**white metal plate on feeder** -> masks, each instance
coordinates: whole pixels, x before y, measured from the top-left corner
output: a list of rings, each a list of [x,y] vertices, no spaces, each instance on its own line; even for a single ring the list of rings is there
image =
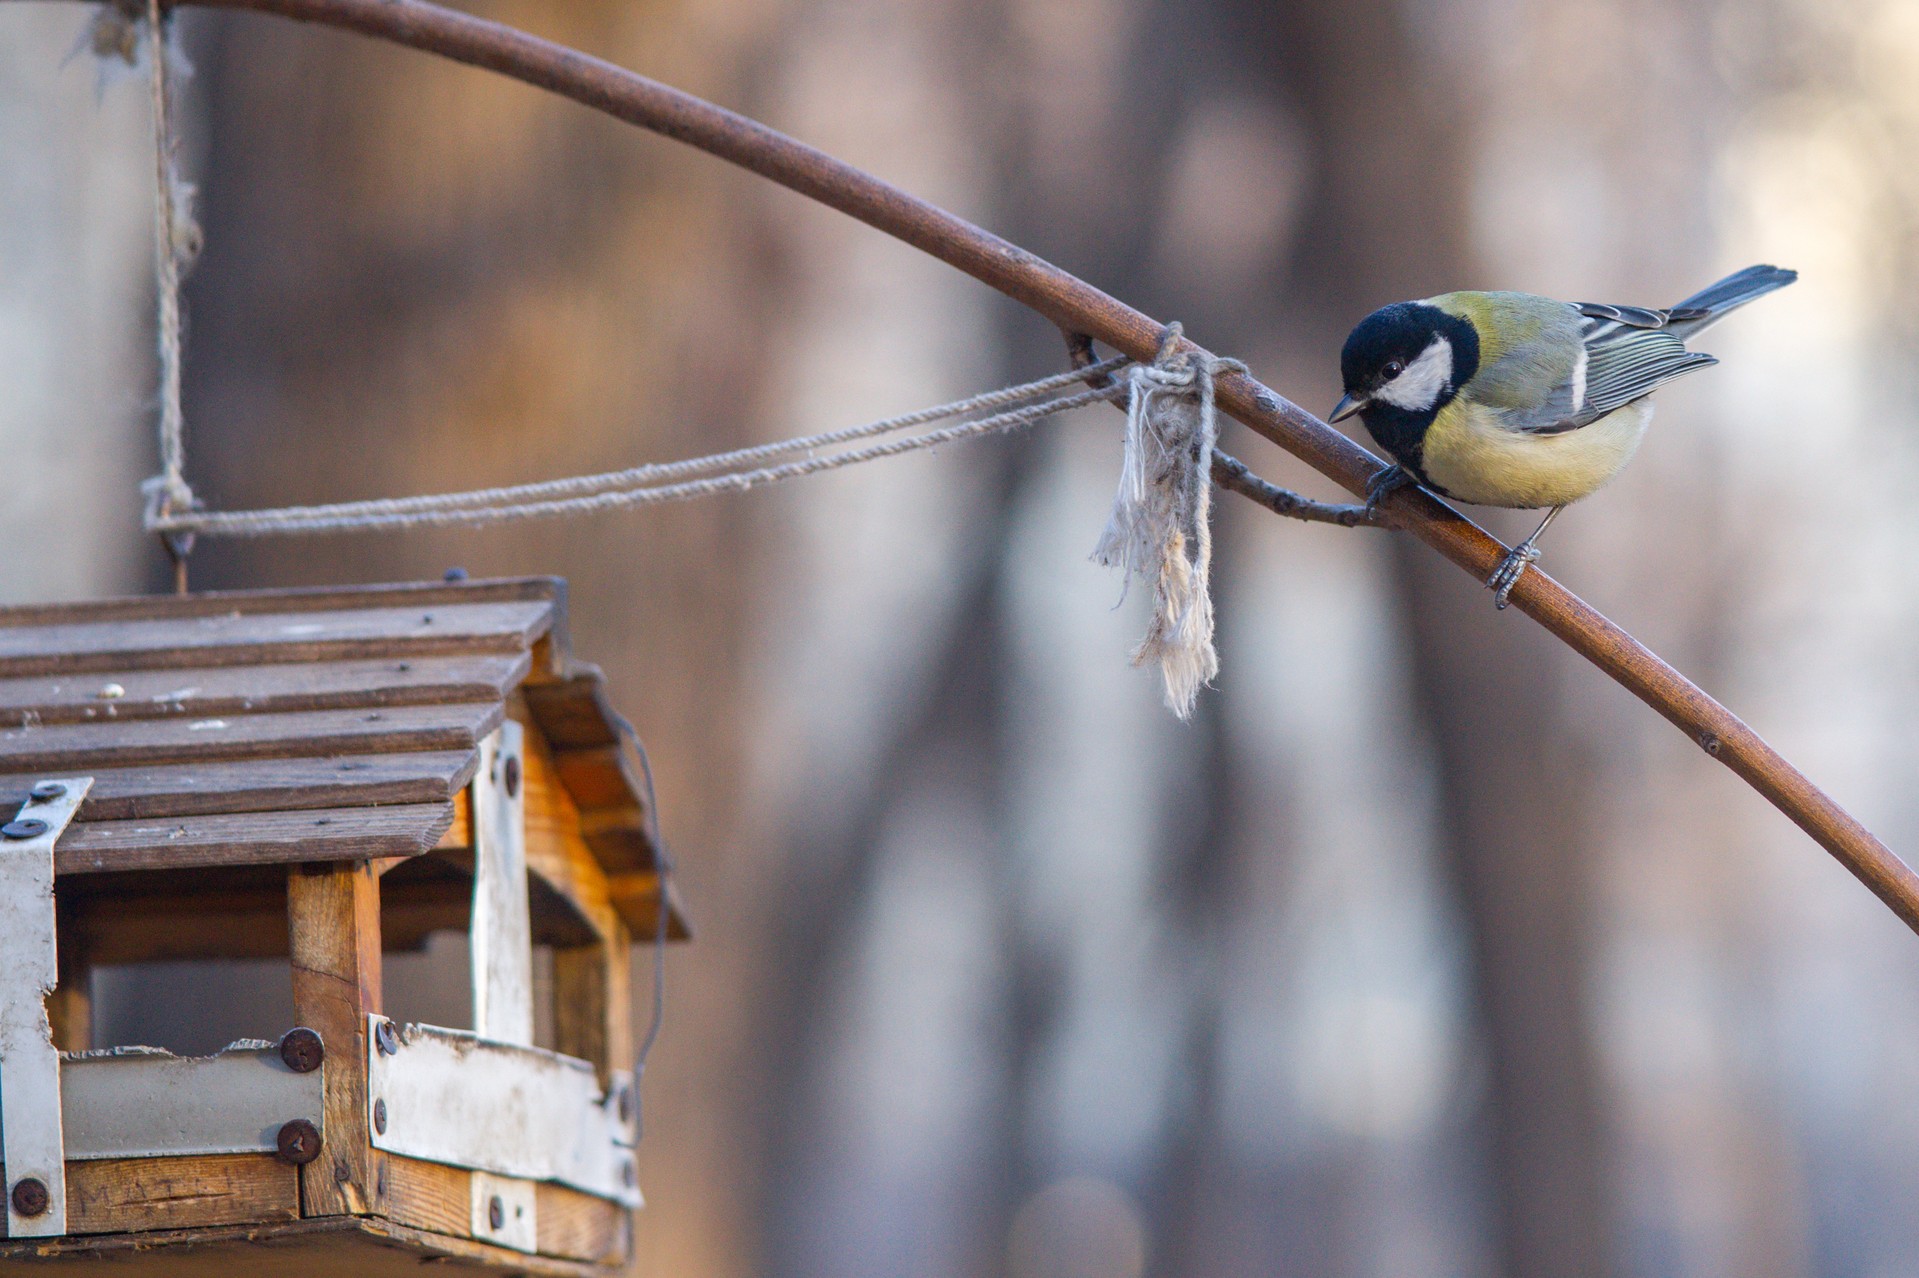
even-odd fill
[[[67,1159],[98,1159],[277,1151],[279,1129],[290,1120],[304,1119],[320,1130],[323,1122],[323,1069],[299,1073],[287,1067],[276,1044],[241,1043],[207,1057],[182,1057],[152,1048],[118,1048],[66,1056],[60,1069]]]
[[[537,1194],[535,1182],[474,1171],[470,1184],[470,1230],[476,1239],[530,1253],[538,1252]]]
[[[490,1041],[531,1046],[534,1027],[530,909],[526,867],[523,769],[524,733],[522,725],[509,719],[481,742],[478,767],[469,789],[474,865],[474,889],[469,928],[475,1032]]]
[[[6,1172],[4,1195],[8,1237],[54,1237],[66,1233],[65,1142],[62,1128],[60,1059],[52,1040],[45,998],[57,985],[56,923],[53,890],[55,843],[75,815],[93,782],[89,778],[41,780],[0,843],[0,953],[8,956],[0,968],[0,1160]],[[22,1181],[38,1182],[41,1207],[26,1215],[19,1210]]]
[[[470,1032],[419,1025],[399,1027],[377,1016],[368,1018],[368,1120],[374,1146],[391,1153],[526,1180],[556,1182],[632,1207],[640,1206],[631,1124],[620,1117],[621,1097],[632,1097],[631,1075],[615,1074],[610,1094],[602,1095],[593,1066],[585,1061],[543,1049],[489,1041]],[[393,1054],[380,1048],[383,1026]]]

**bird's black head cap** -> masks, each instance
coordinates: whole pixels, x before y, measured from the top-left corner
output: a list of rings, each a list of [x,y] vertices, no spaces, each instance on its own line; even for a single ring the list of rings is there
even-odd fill
[[[1425,302],[1399,302],[1376,310],[1354,327],[1341,352],[1343,386],[1370,433],[1399,463],[1420,471],[1420,443],[1429,424],[1479,367],[1480,345],[1477,331],[1469,321]],[[1444,350],[1434,349],[1443,340]]]
[[[1351,331],[1340,354],[1344,389],[1354,395],[1370,395],[1404,368],[1413,364],[1439,336],[1448,339],[1452,353],[1452,368],[1449,384],[1453,390],[1470,378],[1479,366],[1479,341],[1477,331],[1470,322],[1425,302],[1401,302],[1385,306],[1368,315]]]

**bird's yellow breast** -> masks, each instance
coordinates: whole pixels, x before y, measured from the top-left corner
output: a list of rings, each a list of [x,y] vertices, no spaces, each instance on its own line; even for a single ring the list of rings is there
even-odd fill
[[[1649,400],[1637,400],[1581,428],[1558,434],[1520,433],[1503,427],[1492,411],[1461,396],[1441,410],[1423,437],[1421,462],[1427,478],[1449,496],[1467,503],[1502,507],[1541,508],[1566,505],[1586,497],[1610,481],[1633,457],[1650,421],[1653,409]]]

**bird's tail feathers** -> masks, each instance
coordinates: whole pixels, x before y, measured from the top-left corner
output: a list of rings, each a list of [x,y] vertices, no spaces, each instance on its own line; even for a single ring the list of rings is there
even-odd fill
[[[1742,306],[1794,282],[1799,277],[1796,271],[1763,264],[1746,268],[1710,285],[1672,307],[1668,329],[1683,339],[1690,339]]]

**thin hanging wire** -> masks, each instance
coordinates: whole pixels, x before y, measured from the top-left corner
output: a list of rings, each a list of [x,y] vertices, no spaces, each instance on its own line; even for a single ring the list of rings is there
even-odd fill
[[[663,1028],[666,1006],[665,964],[672,916],[671,883],[676,867],[661,831],[654,774],[649,756],[632,723],[615,709],[609,712],[616,729],[632,747],[640,766],[646,809],[646,827],[654,851],[658,881],[658,903],[656,911],[651,978],[651,1016],[635,1056],[633,1087],[635,1100],[635,1141],[644,1137],[644,1077],[649,1058]]]

